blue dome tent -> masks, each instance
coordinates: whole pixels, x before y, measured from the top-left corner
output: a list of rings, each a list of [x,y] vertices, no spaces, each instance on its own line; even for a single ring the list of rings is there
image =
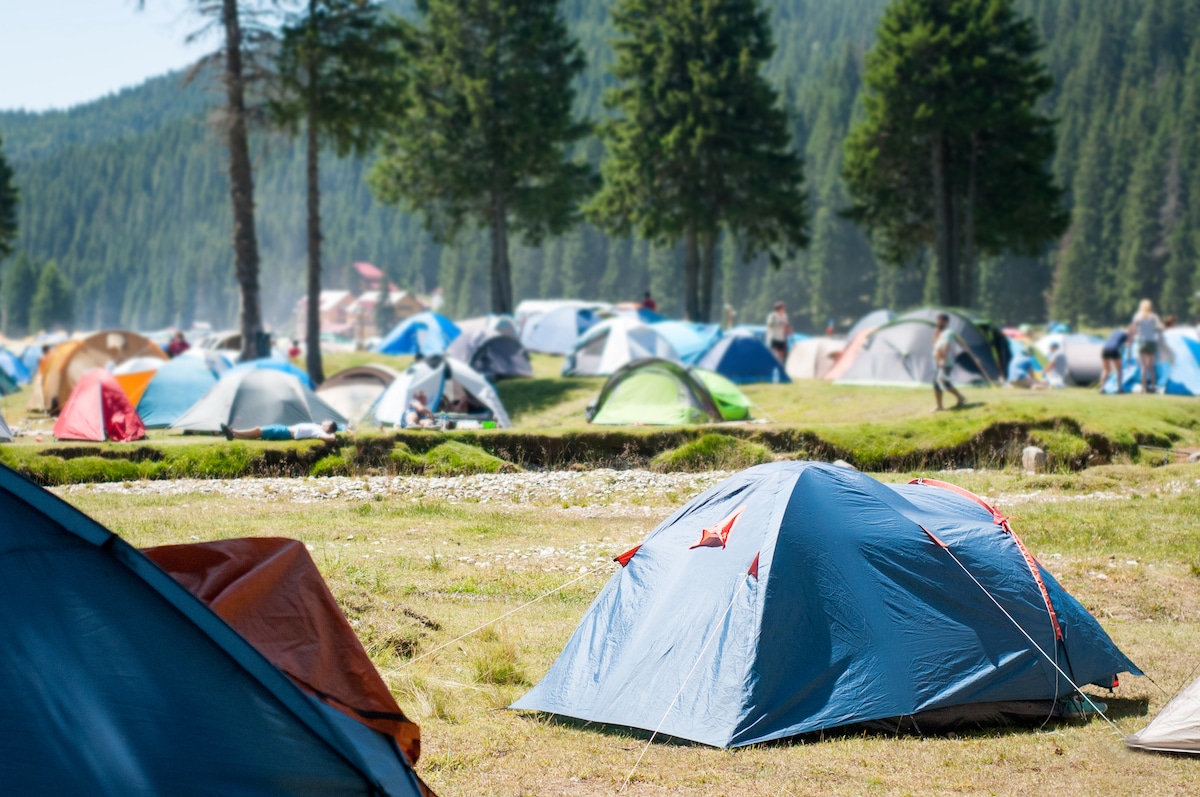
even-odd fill
[[[0,348],[0,371],[2,371],[14,382],[19,385],[29,384],[31,377],[31,373],[22,359],[6,349]]]
[[[720,326],[713,324],[705,324],[674,320],[655,323],[653,328],[669,342],[685,365],[693,365],[721,336]]]
[[[459,336],[460,331],[453,321],[439,314],[431,312],[423,312],[412,316],[397,324],[388,334],[376,349],[379,353],[391,355],[415,355],[430,356],[443,354],[451,342]]]
[[[6,614],[5,633],[0,636],[0,746],[0,781],[8,794],[346,795],[420,796],[419,782],[395,739],[359,721],[305,690],[213,608],[156,562],[62,500],[4,467],[0,467],[0,577]],[[266,540],[291,544],[291,550],[304,552],[301,543]],[[335,658],[342,663],[350,651],[341,648]]]
[[[596,311],[589,307],[568,304],[550,309],[546,312],[531,315],[523,321],[520,338],[522,344],[528,351],[550,354],[564,355],[570,352],[583,334],[600,322],[600,317]]]
[[[147,428],[163,428],[171,425],[206,394],[218,381],[217,376],[204,360],[197,357],[177,357],[162,365],[154,374],[138,401],[136,409]]]
[[[1113,687],[1117,673],[1141,674],[1098,624],[1027,551],[1004,517],[977,497],[938,481],[888,486],[854,470],[817,463],[780,462],[750,468],[707,490],[663,522],[639,545],[615,559],[621,566],[597,597],[546,676],[512,707],[637,728],[719,747],[742,746],[850,724],[909,718],[922,729],[979,723],[1012,716],[1047,718],[1076,687],[1089,684]]]
[[[736,384],[744,384],[760,382],[791,382],[783,363],[757,338],[747,335],[727,335],[716,341],[695,363],[697,367],[719,373]]]

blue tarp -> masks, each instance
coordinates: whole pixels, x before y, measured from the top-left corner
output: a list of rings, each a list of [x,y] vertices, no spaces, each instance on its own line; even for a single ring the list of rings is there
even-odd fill
[[[0,369],[11,379],[19,385],[29,384],[31,374],[24,362],[17,356],[6,349],[0,348]]]
[[[1017,541],[981,503],[932,485],[885,485],[857,471],[818,463],[780,462],[747,469],[704,492],[661,524],[631,553],[594,602],[547,675],[512,707],[649,730],[718,747],[741,746],[849,724],[982,703],[1053,700],[1074,691],[1048,659],[1051,655],[1076,684],[1111,683],[1117,672],[1140,673],[1081,605],[1043,568],[1037,567],[1063,634],[1057,639],[1046,602]],[[693,547],[703,537],[714,538],[712,547]],[[1006,617],[972,575],[1013,619]],[[1036,652],[1026,633],[1048,654]]]
[[[783,365],[770,350],[756,338],[744,335],[728,335],[719,339],[695,363],[697,367],[716,372],[737,384],[764,382],[791,382]]]
[[[6,616],[0,638],[0,781],[6,794],[213,795],[419,795],[419,785],[392,741],[310,696],[197,598],[140,552],[62,500],[5,468],[0,469],[0,594]]]
[[[202,398],[217,381],[217,376],[201,358],[188,356],[175,358],[162,365],[154,374],[142,395],[136,408],[139,415],[147,428],[163,428],[169,426],[193,405]]]
[[[422,312],[408,318],[396,325],[378,346],[376,350],[381,353],[391,355],[414,355],[431,356],[443,354],[449,345],[460,333],[459,328],[449,319],[439,314],[430,312]]]
[[[311,390],[315,390],[315,385],[306,372],[288,362],[275,359],[257,359],[240,363],[229,369],[229,373],[239,372],[251,369],[268,369],[290,374],[296,377],[307,387]]]
[[[715,324],[704,324],[675,320],[654,323],[654,330],[663,336],[672,346],[684,364],[693,365],[721,336],[720,327]]]

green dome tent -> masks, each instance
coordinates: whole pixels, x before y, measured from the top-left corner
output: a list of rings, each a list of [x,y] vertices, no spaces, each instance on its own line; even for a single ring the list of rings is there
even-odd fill
[[[597,399],[589,409],[588,417],[591,423],[605,425],[683,425],[745,419],[749,417],[749,401],[733,383],[716,373],[686,367],[660,358],[645,358],[631,362],[617,370],[606,383]]]

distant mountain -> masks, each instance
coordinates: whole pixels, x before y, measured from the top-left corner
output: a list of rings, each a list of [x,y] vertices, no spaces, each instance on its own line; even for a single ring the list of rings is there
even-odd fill
[[[1046,38],[1045,59],[1058,82],[1047,108],[1059,121],[1060,148],[1053,167],[1075,207],[1074,224],[1062,243],[1040,259],[1009,258],[983,264],[977,305],[1000,321],[1044,320],[1052,301],[1057,312],[1099,325],[1125,318],[1142,295],[1158,299],[1171,314],[1192,314],[1200,242],[1200,0],[1020,0]],[[204,319],[220,327],[234,324],[237,304],[223,147],[205,119],[215,95],[172,74],[68,111],[0,114],[0,131],[22,193],[18,247],[41,259],[55,258],[78,287],[77,317],[81,326],[127,325],[147,329]],[[857,109],[861,63],[886,0],[776,0],[772,4],[778,51],[768,71],[793,114],[796,139],[805,155],[814,211],[812,247],[778,271],[737,261],[732,242],[724,242],[716,302],[738,308],[742,319],[757,322],[775,298],[787,300],[798,328],[823,329],[829,317],[843,323],[877,304],[904,306],[922,300],[925,274],[878,267],[861,233],[836,213],[846,203],[839,175],[841,142]],[[323,180],[328,285],[353,288],[350,262],[373,261],[402,286],[419,292],[443,285],[452,314],[482,313],[487,305],[486,242],[481,233],[468,234],[454,247],[435,246],[410,214],[375,203],[363,182],[368,162],[326,157]],[[536,249],[518,247],[512,260],[518,298],[572,295],[624,301],[652,289],[666,313],[679,314],[677,253],[608,237],[585,225]],[[289,140],[259,134],[253,149],[266,318],[284,325],[304,287],[304,175],[301,149]],[[578,86],[577,110],[592,119],[602,115],[610,51],[606,2],[565,0],[563,9],[590,63]],[[598,159],[599,145],[591,141],[585,152]]]

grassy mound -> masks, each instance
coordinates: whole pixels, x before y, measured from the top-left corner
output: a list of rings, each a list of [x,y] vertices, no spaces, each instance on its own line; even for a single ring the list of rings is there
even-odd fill
[[[722,434],[706,434],[698,439],[657,455],[651,462],[651,469],[660,472],[682,471],[687,472],[700,472],[714,470],[738,470],[762,463],[773,461],[774,457],[766,447],[760,444]]]
[[[516,469],[513,465],[481,448],[455,440],[450,440],[438,443],[423,453],[414,452],[410,446],[403,442],[397,442],[389,456],[389,464],[401,474],[434,476],[467,475],[484,473],[510,472]]]

